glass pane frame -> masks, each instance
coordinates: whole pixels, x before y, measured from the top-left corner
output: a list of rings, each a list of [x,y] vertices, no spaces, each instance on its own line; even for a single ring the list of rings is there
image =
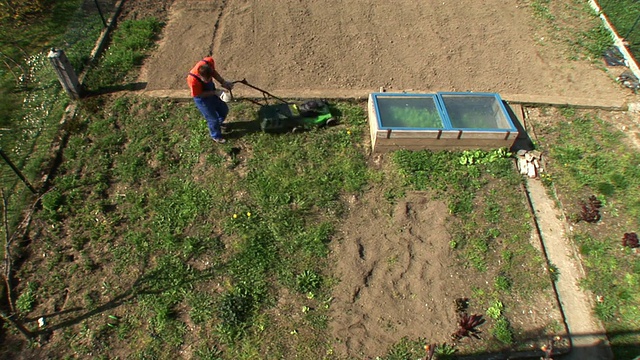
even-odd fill
[[[490,132],[503,131],[518,132],[499,94],[495,93],[454,92],[438,92],[437,97],[441,104],[440,104],[451,130],[464,130],[477,132],[481,132],[485,131]],[[492,108],[490,112],[486,112],[482,115],[488,115],[491,113],[500,118],[496,120],[494,127],[472,127],[458,126],[462,121],[454,109],[454,105],[451,100],[462,100],[465,98],[474,101],[480,100],[491,104]],[[463,115],[469,113],[462,110]],[[501,126],[497,122],[501,122],[505,125]],[[446,103],[449,98],[449,104]]]
[[[392,93],[372,93],[372,95],[377,122],[378,129],[383,130],[436,130],[451,127],[442,109],[442,103],[438,98],[437,94],[424,94]],[[401,103],[402,99],[406,99],[405,106],[409,106],[409,102],[426,101],[432,100],[433,107],[439,118],[442,127],[433,127],[423,126],[419,127],[405,126],[389,126],[388,122],[392,121],[388,118],[387,124],[383,124],[383,118],[385,114],[385,100]]]
[[[371,94],[373,101],[377,124],[379,130],[405,130],[409,131],[418,130],[445,130],[483,132],[518,132],[499,94],[495,93],[451,92],[444,92],[419,94],[413,93],[389,93],[381,92]],[[443,127],[418,127],[390,126],[384,123],[385,110],[380,108],[381,101],[384,109],[384,100],[400,100],[404,98],[413,101],[422,101],[429,100],[433,101],[435,109],[439,116]],[[454,126],[459,122],[454,111],[449,112],[447,109],[447,99],[464,99],[462,98],[476,99],[490,103],[493,111],[493,115],[499,118],[496,122],[496,127],[464,127]],[[504,123],[504,127],[499,127],[498,120]],[[452,102],[449,101],[449,106],[452,111]]]

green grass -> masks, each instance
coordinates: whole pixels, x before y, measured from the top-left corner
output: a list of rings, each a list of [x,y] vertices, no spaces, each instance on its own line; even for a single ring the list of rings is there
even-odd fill
[[[84,101],[65,150],[65,159],[54,182],[55,190],[46,195],[36,221],[43,221],[44,260],[27,263],[22,271],[41,273],[39,297],[56,298],[73,285],[75,273],[87,278],[97,276],[102,280],[83,287],[79,300],[87,311],[101,312],[106,297],[127,299],[114,308],[113,315],[122,320],[110,325],[93,316],[83,322],[91,333],[98,333],[109,345],[102,350],[86,344],[83,336],[70,337],[70,348],[98,356],[122,339],[130,339],[132,357],[160,357],[177,352],[196,333],[200,351],[207,356],[240,359],[266,352],[276,357],[289,353],[305,354],[306,358],[320,358],[328,350],[327,337],[332,279],[327,257],[339,220],[347,214],[343,196],[362,192],[371,182],[384,182],[367,167],[362,139],[366,129],[366,117],[360,105],[337,103],[344,126],[297,134],[249,133],[221,147],[209,142],[206,125],[193,105],[126,96],[109,103],[98,97]],[[486,291],[503,293],[503,301],[508,304],[516,294],[535,293],[545,288],[544,281],[526,271],[541,264],[527,241],[531,228],[520,220],[527,217],[525,204],[519,193],[521,181],[505,152],[467,154],[451,152],[424,152],[396,152],[393,178],[403,178],[404,184],[388,184],[399,194],[415,189],[431,191],[446,202],[459,228],[460,246],[453,249],[463,264],[478,267],[479,272],[497,280]],[[388,351],[390,360],[421,351],[420,340],[407,340]],[[233,104],[231,113],[238,119],[252,118],[253,105]],[[82,254],[81,264],[70,266],[69,248]],[[291,305],[277,310],[288,316],[275,316],[274,309],[280,300]],[[461,161],[462,156],[473,156],[473,164]],[[40,263],[45,261],[47,272],[42,274]],[[483,307],[493,295],[478,302]],[[470,261],[475,254],[481,267]],[[502,265],[495,269],[497,255]]]
[[[600,61],[604,51],[613,45],[613,40],[599,18],[586,2],[573,0],[564,2],[555,2],[548,0],[534,0],[529,5],[538,22],[538,26],[546,30],[547,34],[538,40],[541,45],[550,42],[561,44],[566,48],[566,57],[573,60],[586,59],[593,61]]]
[[[640,338],[637,334],[640,327],[640,314],[637,310],[637,300],[640,296],[640,267],[636,265],[637,259],[630,249],[623,248],[621,242],[623,234],[640,228],[640,154],[625,142],[625,134],[603,120],[588,112],[567,109],[562,112],[563,119],[540,129],[542,151],[549,153],[550,161],[547,169],[553,176],[553,188],[572,219],[578,219],[579,204],[593,194],[597,195],[603,204],[601,221],[596,225],[577,223],[572,237],[582,256],[587,276],[581,284],[601,298],[593,312],[601,319],[612,336],[612,345],[617,357],[626,358],[630,355],[626,346],[637,344]]]
[[[632,53],[636,59],[640,59],[640,22],[638,22],[640,15],[640,6],[638,6],[638,2],[634,0],[599,0],[598,3],[621,37],[625,38],[629,43]]]
[[[320,350],[311,345],[320,342],[327,325],[329,286],[325,263],[336,222],[345,210],[340,198],[346,193],[358,193],[368,181],[369,174],[359,142],[364,133],[365,116],[360,106],[338,104],[348,131],[343,128],[277,136],[260,133],[252,133],[226,147],[218,147],[208,140],[206,125],[192,104],[175,104],[133,97],[123,97],[110,104],[94,99],[85,101],[74,133],[70,137],[54,190],[45,197],[38,219],[47,223],[47,236],[52,239],[64,232],[72,247],[87,253],[89,266],[75,268],[87,275],[102,273],[119,284],[122,290],[112,293],[136,300],[120,310],[127,314],[137,314],[131,321],[142,325],[121,329],[119,336],[134,339],[134,356],[158,356],[175,352],[184,342],[187,335],[184,321],[177,316],[182,308],[199,330],[214,329],[209,335],[226,346],[225,358],[242,358],[260,349],[251,347],[267,334],[277,343],[280,329],[316,329],[317,335],[305,335],[305,343],[282,345],[311,355]],[[305,309],[303,319],[278,328],[270,324],[279,321],[270,311],[283,289],[288,289],[297,309]],[[62,255],[49,257],[49,270],[59,275],[62,283],[48,285],[40,290],[44,297],[58,296],[73,275],[58,245],[49,241],[51,251]],[[83,303],[87,309],[101,309],[101,289],[84,292]],[[241,153],[242,160],[230,158],[231,146],[252,147],[252,153]],[[235,114],[256,109],[239,104],[231,110]],[[112,270],[126,275],[114,280]],[[89,321],[88,327],[95,332],[97,324]],[[218,354],[205,345],[201,351]],[[112,330],[103,336],[111,338],[116,335]],[[140,123],[141,112],[146,120],[143,127]]]
[[[85,64],[102,28],[100,17],[94,12],[85,12],[80,6],[82,2],[77,0],[51,1],[51,7],[39,13],[26,18],[15,19],[3,18],[0,24],[0,44],[3,60],[12,67],[1,66],[0,71],[0,128],[0,147],[36,189],[44,173],[43,167],[47,165],[51,157],[50,148],[59,131],[59,123],[69,100],[62,90],[55,73],[51,67],[47,58],[47,54],[51,46],[62,48],[78,72]],[[32,201],[33,195],[3,161],[0,165],[1,173],[0,181],[7,195],[9,221],[11,230],[18,223],[23,207]],[[111,9],[104,7],[105,16],[109,16]]]
[[[155,45],[155,41],[163,25],[160,21],[154,18],[147,18],[139,20],[127,20],[118,25],[112,36],[112,43],[106,50],[97,67],[91,70],[86,77],[84,83],[89,91],[100,91],[104,88],[123,85],[134,68],[141,66],[143,61],[148,53]]]
[[[61,299],[69,292],[80,309],[65,315],[70,322],[60,331],[65,340],[57,355],[72,357],[75,353],[107,359],[112,349],[127,347],[132,358],[174,358],[184,347],[192,344],[196,357],[214,359],[252,359],[267,354],[278,359],[294,353],[303,358],[323,358],[331,351],[326,334],[333,282],[327,258],[341,218],[348,213],[343,196],[363,192],[370,184],[389,181],[384,190],[389,203],[402,198],[407,191],[424,190],[445,202],[451,217],[452,251],[462,265],[493,282],[470,285],[470,297],[495,320],[490,332],[503,349],[523,340],[504,309],[549,289],[548,275],[535,270],[546,264],[529,242],[530,216],[521,193],[521,179],[504,152],[395,152],[391,180],[369,170],[362,140],[367,132],[365,112],[359,104],[337,103],[343,126],[298,134],[271,135],[251,132],[220,147],[211,143],[200,115],[192,105],[124,96],[112,102],[98,96],[80,102],[80,115],[67,127],[71,133],[60,170],[34,221],[39,224],[37,250],[46,256],[30,259],[19,271],[31,277],[18,299],[18,307],[24,314],[38,308],[39,299]],[[583,116],[569,109],[553,131],[573,140],[549,143],[550,168],[557,191],[584,196],[592,188],[605,202],[608,212],[624,215],[626,225],[638,228],[638,154],[621,151],[621,136],[595,117]],[[601,239],[584,229],[574,236],[590,272],[582,285],[606,297],[593,311],[604,321],[618,350],[637,344],[638,315],[633,300],[638,298],[639,270],[629,250],[619,250],[618,233]],[[86,79],[92,90],[127,86],[132,69],[141,63],[161,25],[155,18],[121,24],[107,53]],[[65,101],[50,73],[38,82],[46,95],[27,101],[26,112],[36,119],[42,110],[58,122]],[[424,357],[425,339],[403,339],[389,349],[384,360]],[[601,31],[595,28],[577,36],[580,47],[596,51],[604,44]],[[74,32],[79,52],[69,51],[73,65],[82,68],[88,43],[79,32]],[[532,6],[539,19],[557,22],[550,1],[535,1]],[[255,106],[234,104],[231,113],[238,119],[254,119]],[[33,162],[20,164],[36,173],[42,161],[31,142],[22,152],[36,155]],[[43,57],[36,57],[33,63],[43,69]],[[38,135],[46,131],[34,126]],[[472,351],[490,350],[481,346]]]

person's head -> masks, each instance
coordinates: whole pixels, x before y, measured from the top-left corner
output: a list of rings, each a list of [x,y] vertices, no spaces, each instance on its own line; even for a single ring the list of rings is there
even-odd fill
[[[213,70],[209,65],[205,64],[203,64],[198,68],[198,72],[200,76],[206,79],[210,79],[213,75]]]

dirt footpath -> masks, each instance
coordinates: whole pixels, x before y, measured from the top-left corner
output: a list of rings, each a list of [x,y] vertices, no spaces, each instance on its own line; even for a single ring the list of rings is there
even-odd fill
[[[355,1],[323,0],[175,0],[169,10],[169,17],[158,51],[147,62],[142,81],[148,81],[147,90],[176,90],[186,92],[185,75],[198,59],[212,52],[222,74],[231,79],[245,78],[253,84],[282,96],[316,94],[326,97],[342,92],[363,96],[382,87],[389,90],[498,92],[504,94],[520,94],[609,99],[621,99],[630,93],[611,80],[619,73],[608,74],[595,65],[584,61],[571,61],[541,34],[530,9],[523,0],[487,0],[479,2],[437,0]]]

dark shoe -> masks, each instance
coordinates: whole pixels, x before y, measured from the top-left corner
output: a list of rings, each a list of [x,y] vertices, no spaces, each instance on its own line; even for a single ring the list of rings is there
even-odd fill
[[[222,144],[226,143],[226,140],[223,138],[213,138],[213,141],[217,143]]]
[[[229,124],[225,123],[221,123],[223,124],[220,124],[221,129],[224,130],[228,130],[230,128]]]

